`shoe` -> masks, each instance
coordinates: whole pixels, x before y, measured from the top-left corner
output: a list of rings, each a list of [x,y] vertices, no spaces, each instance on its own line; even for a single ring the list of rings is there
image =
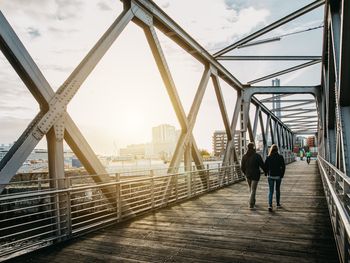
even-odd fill
[[[281,209],[282,207],[280,204],[276,206],[277,209]]]
[[[269,212],[272,212],[273,210],[271,206],[269,206],[268,209]]]
[[[255,206],[249,206],[250,211],[251,210],[254,210],[255,208]]]

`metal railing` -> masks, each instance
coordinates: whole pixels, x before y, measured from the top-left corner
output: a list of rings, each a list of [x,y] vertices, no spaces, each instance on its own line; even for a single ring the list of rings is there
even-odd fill
[[[64,178],[64,189],[51,188],[54,182],[50,179],[24,183],[19,182],[7,185],[7,189],[13,187],[17,190],[14,193],[8,190],[6,194],[0,195],[0,261],[4,260],[81,235],[87,232],[128,219],[149,211],[208,192],[244,179],[238,165],[228,166],[223,167],[219,165],[215,168],[173,174],[161,175],[150,171],[148,176],[130,177],[133,179],[121,179],[119,174],[110,175],[112,182],[99,184],[93,183],[92,176],[72,176]]]
[[[341,262],[348,262],[350,252],[349,248],[350,240],[350,190],[350,178],[346,174],[342,172],[322,157],[318,155],[318,163],[320,172],[327,201],[332,224],[333,229],[338,251],[339,257]]]

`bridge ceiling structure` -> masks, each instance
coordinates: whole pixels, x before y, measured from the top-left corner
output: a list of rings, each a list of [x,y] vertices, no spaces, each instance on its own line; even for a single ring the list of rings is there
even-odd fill
[[[245,85],[246,90],[254,90],[257,98],[264,104],[286,125],[292,130],[294,135],[301,134],[317,134],[319,117],[318,119],[317,101],[321,94],[320,89],[321,82],[316,84],[317,87],[311,92],[304,92],[313,87],[307,86],[280,86],[278,81],[273,87],[269,86],[260,86],[259,83],[290,73],[310,67],[314,65],[320,65],[322,61],[322,57],[321,50],[319,54],[314,53],[309,55],[291,54],[289,50],[287,54],[262,55],[260,50],[256,50],[260,55],[250,55],[255,46],[278,41],[284,41],[284,37],[297,34],[304,35],[310,31],[323,28],[323,25],[296,31],[278,36],[266,37],[266,34],[301,17],[318,8],[323,8],[325,1],[319,0],[311,3],[287,15],[255,32],[216,52],[213,56],[219,61],[226,62],[226,64],[231,61],[245,61],[250,62],[251,68],[259,67],[253,62],[270,61],[279,64],[292,61],[298,63],[290,67],[285,67],[278,71],[247,81]],[[250,47],[250,51],[249,55],[234,55],[234,52],[239,50],[241,54],[246,47]],[[322,44],[322,34],[319,38],[319,43]],[[256,94],[271,94],[263,97]],[[319,72],[319,81],[321,78],[321,72]],[[303,39],[298,39],[298,41],[303,41]]]
[[[293,134],[291,129],[287,126],[261,102],[253,96],[247,105],[244,96],[245,86],[239,81],[205,49],[201,46],[152,1],[140,0],[124,0],[124,10],[56,92],[52,88],[2,13],[0,13],[0,47],[5,56],[39,104],[40,111],[20,137],[16,141],[10,150],[0,162],[0,180],[1,190],[9,182],[42,138],[46,135],[48,146],[49,168],[49,175],[54,179],[64,178],[63,140],[67,143],[82,163],[89,174],[95,174],[100,176],[95,177],[96,182],[109,182],[105,169],[67,111],[67,106],[76,94],[83,83],[107,51],[129,23],[133,22],[142,28],[144,32],[180,125],[181,133],[170,165],[169,172],[175,172],[184,158],[186,170],[193,169],[191,164],[194,160],[197,169],[203,168],[203,162],[192,133],[203,97],[210,78],[212,79],[222,118],[228,139],[228,144],[224,160],[225,164],[238,163],[239,157],[244,150],[245,134],[248,127],[250,139],[254,140],[256,134],[258,122],[247,124],[247,113],[242,111],[249,104],[255,105],[259,110],[256,120],[262,119],[262,113],[268,116],[270,123],[265,127],[274,126],[270,130],[273,138],[290,151],[293,144]],[[204,65],[204,71],[190,110],[186,115],[170,71],[160,42],[158,38],[156,28],[166,35],[197,60]],[[227,113],[220,84],[223,80],[238,93],[234,114],[231,121]],[[237,146],[237,126],[241,126],[239,130],[241,143]],[[63,184],[55,187],[64,188]]]
[[[193,131],[204,94],[211,79],[227,136],[227,143],[223,162],[224,166],[234,167],[237,178],[241,179],[239,161],[246,148],[247,141],[255,141],[260,128],[263,144],[262,154],[265,158],[269,145],[276,143],[287,160],[292,161],[294,140],[297,134],[317,134],[320,159],[319,164],[337,238],[337,242],[342,261],[346,262],[349,257],[350,215],[350,180],[348,179],[350,167],[350,78],[349,70],[350,56],[350,8],[348,0],[317,0],[287,15],[213,54],[204,48],[152,1],[148,0],[122,0],[124,7],[123,11],[69,76],[55,92],[2,13],[0,11],[0,49],[17,73],[40,106],[40,110],[0,163],[0,194],[5,188],[43,137],[47,137],[49,165],[50,187],[59,191],[54,205],[59,206],[68,201],[62,194],[68,188],[65,183],[63,140],[67,143],[97,184],[106,184],[101,192],[111,204],[120,197],[104,167],[67,111],[67,107],[81,86],[128,24],[133,22],[143,30],[159,72],[181,128],[181,132],[168,171],[172,178],[167,183],[163,200],[167,200],[166,195],[172,193],[172,187],[176,184],[178,168],[183,159],[187,174],[198,171],[202,186],[206,186],[203,161],[193,135]],[[318,8],[324,8],[322,48],[322,54],[302,55],[298,54],[262,55],[232,55],[235,50],[280,40],[282,36],[262,38],[275,29],[311,12]],[[204,66],[190,110],[187,114],[184,109],[158,36],[159,30]],[[224,64],[233,61],[239,62],[270,61],[277,63],[285,61],[293,61],[299,64],[242,83]],[[258,85],[262,82],[286,74],[316,65],[322,66],[319,73],[320,81],[314,85],[282,86]],[[221,87],[223,81],[237,92],[233,116],[228,115]],[[191,176],[187,182],[191,197]],[[280,102],[277,107],[271,107],[278,98]]]

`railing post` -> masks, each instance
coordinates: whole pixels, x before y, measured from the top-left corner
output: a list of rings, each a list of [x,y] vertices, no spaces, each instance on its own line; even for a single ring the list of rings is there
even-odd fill
[[[191,174],[192,188],[192,195],[195,195],[196,193],[196,180],[198,176],[198,175],[197,171],[193,170],[191,171],[190,171],[192,175]]]
[[[155,205],[154,202],[154,190],[155,186],[154,179],[154,171],[152,170],[150,170],[151,182],[151,205],[152,209],[153,209]]]
[[[206,172],[207,176],[207,189],[209,192],[210,188],[210,173],[209,164],[207,164],[207,174]]]
[[[120,222],[122,218],[122,208],[121,191],[122,189],[120,179],[120,174],[118,173],[115,174],[116,182],[116,193],[117,211],[117,221]]]
[[[191,197],[192,195],[192,174],[191,172],[187,172],[187,186],[188,190],[187,188],[188,193],[188,197]]]
[[[176,174],[175,177],[175,186],[176,200],[178,200],[178,174]]]
[[[71,205],[71,193],[70,189],[71,183],[70,179],[68,176],[65,178],[66,190],[67,188],[66,196],[67,208],[66,212],[67,228],[67,232],[68,236],[71,236],[72,234],[72,222]]]
[[[349,257],[349,253],[348,251],[349,247],[348,236],[345,228],[344,226],[342,230],[343,232],[343,236],[342,234],[343,240],[342,239],[343,243],[342,252],[343,256],[343,262],[348,262]]]
[[[224,176],[222,174],[221,163],[218,163],[218,168],[219,182],[219,186],[220,188],[223,184]]]

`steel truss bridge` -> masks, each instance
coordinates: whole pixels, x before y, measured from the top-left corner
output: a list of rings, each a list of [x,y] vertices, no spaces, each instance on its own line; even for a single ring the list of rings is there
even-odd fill
[[[288,163],[294,161],[293,146],[297,134],[316,134],[319,147],[318,165],[321,175],[340,260],[346,263],[349,259],[350,138],[350,84],[349,80],[350,46],[350,11],[349,0],[317,0],[234,43],[214,54],[210,53],[200,45],[151,0],[123,0],[124,10],[56,92],[52,88],[2,13],[0,11],[0,46],[1,50],[40,106],[40,110],[0,163],[0,216],[1,222],[0,253],[1,259],[10,258],[22,253],[57,243],[113,223],[119,222],[143,213],[244,180],[238,164],[245,149],[247,140],[255,141],[259,125],[262,134],[264,147],[262,154],[265,159],[270,142],[276,143]],[[129,23],[135,23],[143,30],[182,130],[168,170],[152,170],[127,180],[121,174],[109,175],[67,111],[67,106],[91,72]],[[279,27],[319,7],[324,7],[323,50],[319,56],[298,56],[291,54],[280,56],[233,56],[227,54],[232,50],[259,42],[258,38]],[[210,78],[213,83],[228,141],[222,165],[215,167],[208,167],[204,165],[193,135],[193,128]],[[157,29],[163,33],[202,64],[204,68],[190,111],[186,114],[158,37]],[[242,84],[220,61],[303,61],[297,65]],[[49,163],[49,174],[44,179],[38,178],[29,182],[20,182],[12,180],[23,163],[45,135],[47,140]],[[272,87],[255,85],[259,82],[320,63],[320,84],[315,86],[284,86]],[[88,172],[83,176],[66,176],[64,170],[63,141],[68,144]],[[228,116],[221,87],[223,81],[238,93],[233,116]],[[278,97],[281,101],[281,106],[272,110],[265,105]],[[310,94],[312,99],[289,99],[293,94]],[[9,193],[9,188],[23,189],[17,193]],[[263,99],[257,99],[259,94],[271,95]],[[256,111],[253,119],[249,113],[253,107]],[[184,168],[179,167],[184,159]],[[87,190],[91,196],[86,197]]]

